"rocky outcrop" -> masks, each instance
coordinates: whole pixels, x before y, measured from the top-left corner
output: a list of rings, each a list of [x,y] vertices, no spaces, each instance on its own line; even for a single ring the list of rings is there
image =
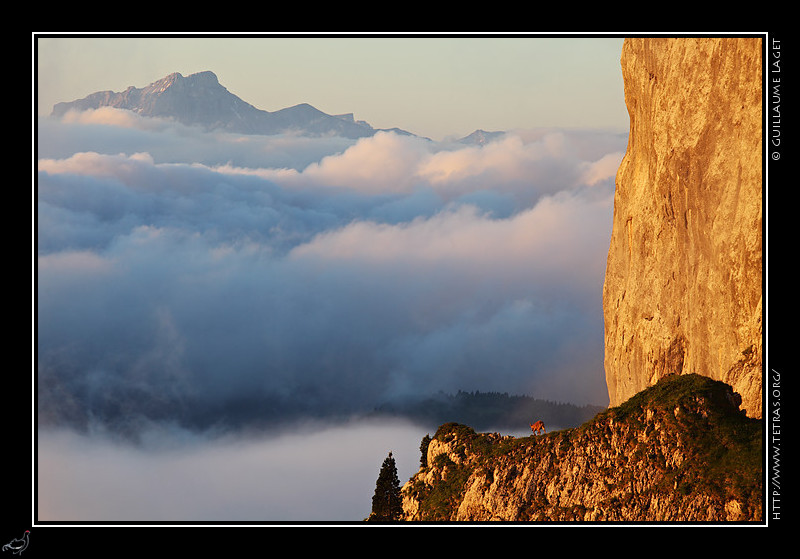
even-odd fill
[[[605,339],[605,368],[611,406],[616,406],[668,374],[696,373],[729,383],[742,397],[744,410],[752,417],[762,416],[762,45],[760,38],[642,38],[625,40],[621,60],[630,125],[628,149],[617,173],[613,228],[604,287]]]
[[[490,433],[478,433],[463,424],[442,425],[427,446],[425,465],[401,488],[405,521],[656,521],[745,522],[762,520],[762,510],[761,421],[746,417],[739,409],[740,400],[729,385],[698,375],[672,375],[618,407],[607,410],[580,427],[542,435],[517,438]]]

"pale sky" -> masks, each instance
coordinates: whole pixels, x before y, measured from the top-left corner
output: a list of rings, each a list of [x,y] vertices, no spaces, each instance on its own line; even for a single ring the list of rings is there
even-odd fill
[[[227,89],[260,109],[271,111],[306,102],[329,114],[350,113],[377,128],[397,127],[438,140],[448,136],[463,136],[477,129],[492,130],[545,127],[606,128],[627,132],[628,121],[619,62],[623,38],[609,36],[544,38],[532,36],[414,37],[220,37],[93,37],[79,36],[45,37],[33,35],[33,64],[36,70],[34,86],[38,115],[48,115],[56,102],[78,99],[99,90],[124,91],[128,86],[143,87],[175,71],[185,75],[211,69]]]

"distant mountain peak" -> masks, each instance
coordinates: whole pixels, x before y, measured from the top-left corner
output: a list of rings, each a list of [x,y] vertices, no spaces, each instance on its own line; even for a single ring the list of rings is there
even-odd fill
[[[487,131],[479,129],[474,131],[474,132],[458,141],[461,143],[471,145],[477,145],[482,146],[504,135],[505,131]]]
[[[169,74],[163,78],[153,83],[162,83],[169,84],[173,83],[177,80],[183,78],[183,75],[179,72],[174,72]]]
[[[207,79],[218,83],[218,79],[215,73],[209,70],[198,72],[194,74],[190,75],[190,77],[194,77],[198,79]],[[180,75],[179,73],[176,74]]]
[[[235,133],[273,135],[287,133],[298,135],[318,136],[337,135],[349,138],[358,138],[372,136],[378,131],[365,122],[354,118],[352,114],[342,115],[328,115],[305,102],[273,112],[264,111],[253,106],[228,91],[219,81],[214,72],[207,70],[184,76],[178,72],[174,72],[142,88],[131,86],[123,92],[104,91],[96,92],[75,101],[58,103],[53,106],[52,116],[59,117],[70,111],[84,111],[107,106],[132,111],[142,116],[171,119],[189,126],[199,126],[207,130],[222,130]],[[401,130],[391,129],[398,133],[410,134]]]
[[[202,71],[184,76],[179,72],[173,72],[149,85],[150,88],[168,88],[179,82],[186,81],[191,84],[200,84],[213,86],[220,85],[217,77],[215,73],[211,71]]]

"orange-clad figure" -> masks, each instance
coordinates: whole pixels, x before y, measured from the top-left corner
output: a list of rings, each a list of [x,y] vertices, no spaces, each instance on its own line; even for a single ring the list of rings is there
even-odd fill
[[[533,424],[530,424],[531,430],[532,430],[534,434],[539,434],[539,432],[541,432],[546,434],[544,423],[540,420]]]

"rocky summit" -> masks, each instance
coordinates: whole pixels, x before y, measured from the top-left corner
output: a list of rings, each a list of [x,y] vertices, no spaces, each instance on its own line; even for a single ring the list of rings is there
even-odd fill
[[[490,433],[478,433],[465,425],[450,423],[441,426],[425,448],[419,471],[401,488],[404,521],[617,522],[759,522],[763,515],[762,422],[748,417],[738,408],[741,400],[729,385],[698,375],[671,375],[619,406],[608,409],[580,427],[519,438]]]

